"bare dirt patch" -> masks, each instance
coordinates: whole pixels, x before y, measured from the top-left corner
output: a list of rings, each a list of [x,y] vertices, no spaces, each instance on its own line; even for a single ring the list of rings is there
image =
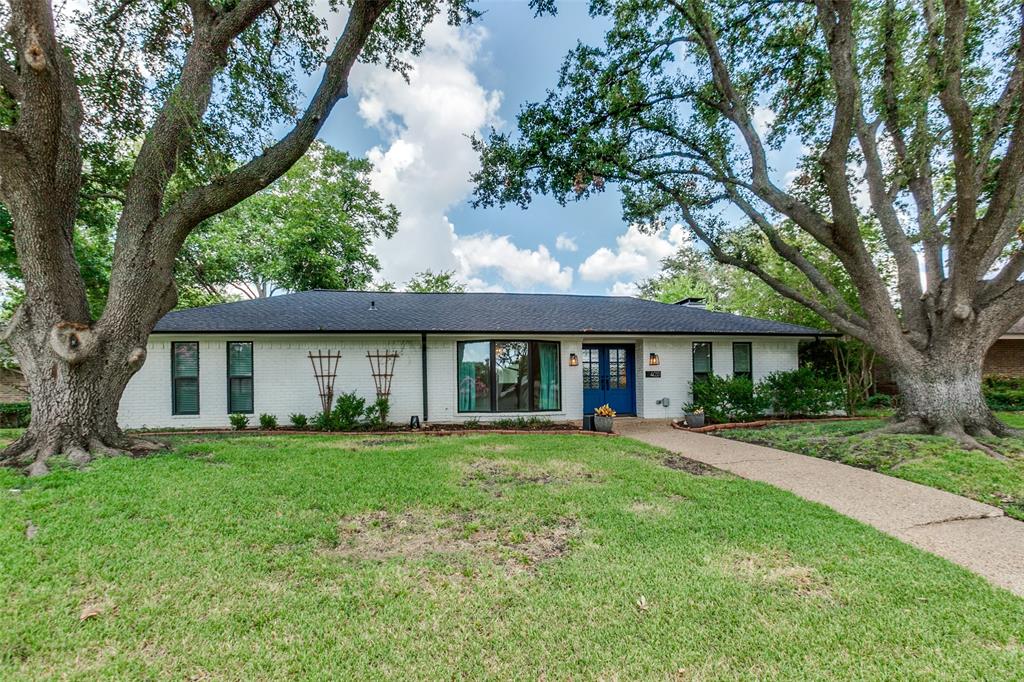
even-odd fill
[[[450,563],[470,561],[487,561],[502,568],[509,574],[532,572],[541,564],[565,555],[569,551],[571,540],[579,535],[579,524],[570,518],[561,518],[554,522],[525,528],[495,525],[476,513],[452,513],[426,509],[417,509],[404,512],[373,511],[347,517],[339,523],[339,542],[329,553],[344,559],[367,561],[382,561],[397,559],[411,561],[438,559]]]
[[[579,463],[565,460],[549,460],[542,462],[534,462],[500,458],[474,460],[464,465],[463,485],[475,485],[501,498],[505,493],[518,486],[531,484],[538,485],[569,485],[581,482],[595,482],[601,480],[602,476]]]
[[[667,467],[678,470],[684,471],[693,475],[700,476],[711,476],[722,475],[722,471],[704,463],[685,457],[677,455],[672,455],[663,459],[663,464]]]
[[[789,553],[781,550],[768,549],[757,553],[745,552],[734,553],[723,558],[722,566],[727,572],[744,580],[766,588],[790,593],[802,598],[832,601],[833,595],[828,581],[815,568],[797,563]]]

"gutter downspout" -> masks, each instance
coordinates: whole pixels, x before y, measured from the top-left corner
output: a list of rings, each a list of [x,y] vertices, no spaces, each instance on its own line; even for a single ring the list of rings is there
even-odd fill
[[[425,423],[429,420],[428,415],[428,387],[427,342],[427,337],[426,333],[421,333],[421,356],[422,378],[422,396],[423,422]]]

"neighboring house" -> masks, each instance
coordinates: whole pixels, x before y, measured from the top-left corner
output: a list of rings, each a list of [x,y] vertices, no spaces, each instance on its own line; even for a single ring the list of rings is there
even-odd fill
[[[291,413],[315,414],[320,411],[319,392],[309,354],[341,351],[333,393],[354,391],[371,401],[377,392],[367,353],[397,351],[391,386],[391,420],[402,423],[417,415],[421,421],[450,422],[536,415],[554,420],[578,420],[606,402],[620,413],[652,418],[676,417],[690,398],[690,381],[705,374],[746,374],[756,381],[773,372],[798,368],[798,343],[824,333],[799,326],[626,297],[483,293],[441,294],[313,291],[171,312],[158,323],[150,339],[146,363],[128,385],[120,406],[120,422],[126,427],[226,427],[229,413],[274,414],[284,424]]]
[[[1016,376],[1024,376],[1024,318],[1016,323],[990,348],[985,357],[983,368],[984,374],[998,374]]]
[[[29,401],[28,386],[24,376],[19,370],[12,368],[0,368],[0,403],[6,404],[15,403],[25,403]]]

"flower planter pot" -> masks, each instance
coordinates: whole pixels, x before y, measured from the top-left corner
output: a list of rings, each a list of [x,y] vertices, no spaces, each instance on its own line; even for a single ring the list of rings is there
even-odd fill
[[[613,433],[613,417],[595,415],[593,418],[594,430],[599,432],[608,433]]]
[[[687,413],[685,416],[685,422],[688,427],[693,428],[699,428],[705,426],[705,417],[704,413],[698,414]]]

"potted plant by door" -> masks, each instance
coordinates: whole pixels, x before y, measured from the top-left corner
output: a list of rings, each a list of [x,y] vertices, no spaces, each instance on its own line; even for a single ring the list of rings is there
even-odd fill
[[[686,426],[690,428],[699,428],[705,426],[705,416],[703,408],[698,408],[691,411],[687,411],[684,415]]]
[[[613,419],[617,413],[607,404],[606,404],[595,409],[594,416],[594,430],[600,432],[609,433],[613,433]]]

